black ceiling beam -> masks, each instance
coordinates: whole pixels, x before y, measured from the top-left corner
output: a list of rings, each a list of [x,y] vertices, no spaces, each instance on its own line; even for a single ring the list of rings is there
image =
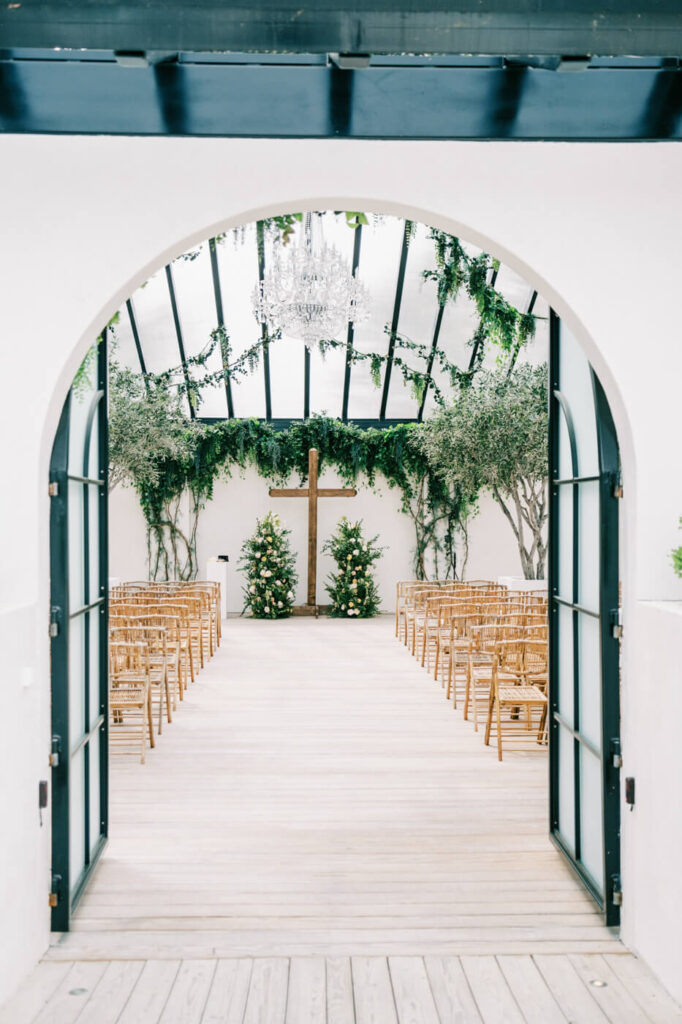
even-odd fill
[[[354,323],[349,320],[347,331],[344,383],[342,405],[342,419],[345,423],[348,419],[349,396],[352,368],[352,358],[354,346]],[[359,268],[362,240],[362,224],[358,224],[355,230],[352,264],[352,272],[355,277]]]
[[[412,225],[411,221],[405,220],[404,227],[393,312],[389,338],[389,344],[385,369],[384,381],[380,412],[380,421],[385,419],[392,372],[402,299]]]
[[[209,243],[209,250],[217,320],[219,328],[224,330],[225,326],[221,284],[216,243],[215,238],[210,238]],[[233,399],[231,385],[231,380],[228,373],[229,367],[227,356],[221,343],[220,351],[224,374],[224,381],[228,414],[229,419],[234,417]]]
[[[434,329],[431,348],[427,364],[424,387],[420,403],[418,414],[418,422],[422,421],[429,388],[431,382],[432,374],[444,312],[445,304],[439,304]]]
[[[147,376],[147,370],[141,345],[137,323],[132,303],[132,299],[125,300],[132,333],[139,361],[142,374]],[[147,386],[147,381],[144,382]]]
[[[531,314],[535,306],[538,296],[537,290],[532,289],[529,295],[528,301],[524,312],[527,314]]]
[[[356,71],[329,68],[312,57],[285,64],[268,63],[263,55],[252,55],[241,64],[215,55],[214,61],[186,54],[160,72],[158,67],[124,67],[117,63],[112,52],[93,54],[0,51],[0,132],[169,136],[223,136],[247,138],[476,139],[583,141],[682,139],[682,72],[678,58],[594,60],[587,71],[569,73],[530,66],[522,75],[499,58],[460,58],[454,66],[402,64],[378,64]],[[343,89],[338,76],[352,76]]]
[[[271,395],[271,383],[269,353],[269,336],[267,324],[262,323],[261,328],[264,380],[266,420],[272,420]],[[265,233],[263,221],[257,221],[256,227],[259,285],[262,285],[265,277]]]
[[[222,0],[199,0],[188,6],[185,0],[141,4],[136,0],[115,3],[115,16],[107,0],[24,0],[20,3],[5,3],[0,10],[0,36],[6,46],[95,48],[128,51],[230,50],[359,54],[399,53],[544,54],[642,54],[682,52],[682,12],[678,0],[598,0],[514,0],[406,0],[318,0],[303,7],[298,0],[255,0],[251,3],[226,3]]]
[[[173,319],[175,328],[178,346],[187,393],[187,398],[189,409],[191,419],[195,419],[195,412],[192,400],[192,392],[189,372],[187,364],[183,338],[176,297],[173,277],[171,265],[166,265],[165,271],[170,299]]]

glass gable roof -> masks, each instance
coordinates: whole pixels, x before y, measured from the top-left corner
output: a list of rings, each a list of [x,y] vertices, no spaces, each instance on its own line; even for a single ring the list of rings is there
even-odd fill
[[[258,254],[255,223],[251,223],[176,258],[170,266],[159,269],[122,307],[114,331],[116,346],[114,356],[121,365],[155,374],[177,367],[182,374],[183,359],[191,359],[211,346],[211,333],[218,325],[218,309],[221,302],[225,329],[229,336],[233,362],[261,338],[261,327],[253,315],[252,296],[258,281]],[[370,295],[370,317],[355,326],[352,344],[357,352],[388,354],[392,323],[397,319],[397,336],[431,349],[439,311],[435,281],[424,280],[423,272],[437,267],[429,226],[417,222],[410,232],[404,276],[400,281],[401,254],[405,233],[404,219],[370,215],[361,232],[358,274]],[[396,366],[391,371],[384,412],[381,416],[386,364],[382,364],[380,388],[372,381],[368,359],[351,364],[347,419],[367,421],[418,420],[421,406]],[[303,419],[306,399],[305,350],[302,341],[283,335],[269,343],[269,380],[272,420]],[[337,340],[343,344],[322,354],[316,350],[310,352],[309,413],[342,418],[347,340],[345,332]],[[534,363],[546,359],[548,344],[548,306],[525,281],[506,265],[488,277],[500,293],[522,313],[531,310],[536,317],[536,336],[520,358]],[[447,303],[442,314],[436,347],[453,363],[465,370],[471,357],[471,340],[479,321],[475,305],[463,286],[456,301]],[[232,378],[230,384],[234,417],[266,418],[266,375],[262,358],[253,371]],[[347,225],[344,214],[322,213],[324,235],[351,265],[356,232]],[[222,380],[203,387],[196,415],[202,419],[229,417],[226,383]],[[398,346],[394,353],[408,365],[425,372],[426,362],[418,352]],[[221,353],[216,345],[203,371],[189,367],[189,374],[213,373],[222,370]],[[449,389],[447,376],[435,361],[432,376],[446,396]],[[282,243],[275,229],[266,231],[265,263],[274,246]],[[435,407],[433,388],[429,389],[422,414],[427,417]],[[489,345],[485,362],[492,367],[499,350]],[[467,244],[466,251],[474,257],[481,251]],[[214,244],[216,277],[209,248]]]

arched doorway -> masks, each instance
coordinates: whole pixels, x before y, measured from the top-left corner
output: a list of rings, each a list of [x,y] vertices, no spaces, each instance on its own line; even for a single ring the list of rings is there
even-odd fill
[[[609,923],[616,923],[618,911],[615,850],[612,796],[618,791],[605,759],[610,755],[600,735],[598,744],[581,734],[580,701],[581,688],[590,679],[593,694],[598,673],[610,744],[619,712],[613,709],[613,660],[606,651],[581,672],[575,662],[571,670],[575,696],[570,720],[565,705],[557,699],[552,725],[552,827],[563,850],[575,862],[582,877],[602,906]],[[555,689],[560,694],[566,677],[567,629],[561,643],[558,623],[565,618],[560,609],[568,607],[572,625],[571,649],[575,651],[579,645],[578,637],[586,631],[584,614],[601,623],[610,622],[613,578],[608,576],[610,588],[601,588],[595,602],[588,609],[578,600],[582,594],[577,573],[569,578],[561,570],[564,564],[557,552],[570,552],[571,565],[582,560],[578,548],[588,534],[588,529],[578,530],[578,517],[574,515],[569,532],[559,496],[569,486],[582,511],[584,523],[591,523],[617,549],[617,529],[605,534],[600,525],[608,510],[606,501],[590,502],[589,484],[598,484],[613,472],[613,447],[615,437],[598,383],[577,345],[569,336],[562,342],[560,325],[555,319],[554,381],[561,398],[555,395],[553,400],[562,409],[576,408],[571,424],[582,423],[585,431],[599,437],[601,457],[595,473],[585,473],[577,461],[572,466],[570,477],[565,474],[565,442],[558,426],[561,421],[554,417],[552,451],[557,453],[556,499],[554,524],[556,529],[552,554],[555,563],[556,619],[553,640],[554,655]],[[599,762],[602,778],[600,798],[588,806],[588,799],[581,800],[581,778],[585,780],[594,766],[583,752],[583,748]],[[574,746],[572,759],[560,755],[562,730],[569,730]],[[604,546],[601,557],[605,564],[613,565],[613,557]],[[591,402],[584,386],[586,381],[600,398]],[[566,824],[567,807],[574,823],[573,832]],[[593,846],[581,839],[581,833],[593,837]],[[610,682],[605,688],[605,665]],[[601,858],[601,867],[595,866]]]
[[[552,837],[603,910],[606,923],[616,925],[620,920],[620,686],[619,499],[622,494],[618,442],[611,412],[602,385],[575,339],[552,313],[550,341],[550,638],[550,826]]]

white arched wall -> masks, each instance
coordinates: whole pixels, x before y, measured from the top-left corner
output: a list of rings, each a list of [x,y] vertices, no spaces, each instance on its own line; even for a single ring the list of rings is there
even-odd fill
[[[650,817],[661,785],[677,777],[675,718],[664,713],[668,691],[655,666],[675,675],[680,629],[671,601],[682,598],[682,588],[669,569],[669,550],[677,540],[676,523],[682,508],[682,479],[675,466],[682,416],[678,393],[682,369],[677,300],[682,149],[673,145],[229,140],[5,136],[0,139],[0,340],[5,391],[0,408],[4,487],[0,513],[3,570],[0,579],[0,640],[3,644],[6,691],[0,738],[3,764],[0,821],[15,823],[1,850],[0,999],[45,947],[48,937],[49,824],[38,826],[37,780],[48,776],[49,722],[47,471],[52,440],[65,394],[85,349],[125,298],[161,263],[218,230],[271,213],[311,208],[366,209],[412,217],[459,234],[501,258],[541,291],[581,342],[608,392],[621,442],[625,489],[624,585],[626,638],[623,667],[625,772],[638,776],[638,809],[623,819],[624,887],[623,934],[680,993],[674,960],[674,933],[682,908],[682,888],[672,842],[681,840],[679,798]],[[666,907],[652,908],[646,891],[654,874],[667,897]],[[656,651],[646,658],[647,637],[656,633]],[[655,832],[659,840],[653,852],[648,841]]]

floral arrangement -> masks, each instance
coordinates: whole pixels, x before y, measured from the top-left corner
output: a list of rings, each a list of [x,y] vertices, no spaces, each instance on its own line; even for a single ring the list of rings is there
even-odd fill
[[[379,606],[378,590],[373,575],[373,565],[381,557],[383,549],[376,545],[376,537],[368,541],[364,541],[361,522],[351,523],[343,516],[338,525],[335,533],[323,546],[323,550],[331,554],[337,565],[337,571],[329,575],[326,589],[332,601],[330,615],[337,617],[372,617],[378,614]]]
[[[239,569],[246,574],[245,597],[245,612],[248,608],[254,618],[274,619],[288,616],[292,613],[297,577],[295,566],[295,558],[290,548],[288,538],[290,531],[283,528],[278,516],[270,512],[261,520],[257,520],[256,532],[242,545]]]

